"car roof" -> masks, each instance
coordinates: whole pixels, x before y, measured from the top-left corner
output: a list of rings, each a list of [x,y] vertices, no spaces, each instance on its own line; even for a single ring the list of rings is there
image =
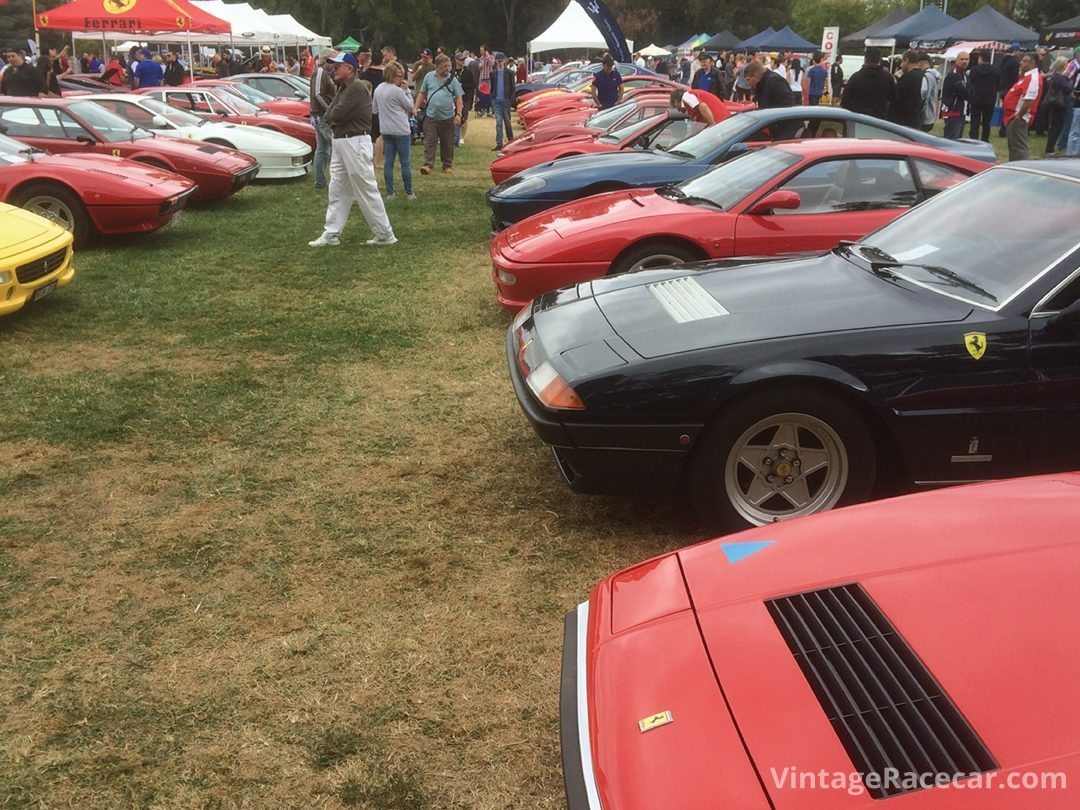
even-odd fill
[[[1049,160],[1033,160],[1017,161],[1002,165],[1002,168],[1023,168],[1080,180],[1080,158],[1069,158]]]
[[[851,155],[882,154],[897,154],[924,157],[940,160],[946,157],[951,161],[964,160],[960,156],[921,143],[881,139],[836,137],[834,138],[810,138],[799,140],[775,142],[764,145],[809,157],[826,156],[838,154]]]

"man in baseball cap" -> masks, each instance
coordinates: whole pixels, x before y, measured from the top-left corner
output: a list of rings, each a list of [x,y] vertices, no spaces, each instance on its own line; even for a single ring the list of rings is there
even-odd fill
[[[164,70],[163,66],[154,60],[150,51],[143,47],[136,54],[136,63],[133,68],[134,88],[140,88],[161,86],[163,82]]]
[[[391,245],[397,242],[375,180],[371,133],[372,97],[366,86],[357,79],[358,58],[350,53],[344,53],[326,60],[327,65],[334,69],[334,80],[340,87],[323,118],[333,131],[333,145],[330,169],[329,199],[323,234],[308,244],[313,247],[337,246],[355,199],[374,235],[367,245]]]
[[[419,88],[421,85],[425,76],[435,68],[432,59],[432,51],[426,47],[420,53],[420,59],[412,68],[411,75],[413,76],[414,88]]]

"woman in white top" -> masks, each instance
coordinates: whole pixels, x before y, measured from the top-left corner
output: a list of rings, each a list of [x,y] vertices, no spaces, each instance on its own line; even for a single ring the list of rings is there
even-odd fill
[[[787,77],[791,91],[792,91],[795,105],[802,105],[803,101],[803,90],[802,81],[804,74],[800,60],[796,58],[791,58],[788,65]]]
[[[383,66],[383,80],[376,88],[373,95],[373,113],[378,114],[381,136],[384,142],[384,159],[383,170],[387,199],[394,198],[393,173],[395,157],[400,157],[401,173],[406,199],[416,199],[413,190],[410,157],[412,134],[410,119],[414,106],[414,100],[407,87],[404,70],[398,62],[391,62]]]

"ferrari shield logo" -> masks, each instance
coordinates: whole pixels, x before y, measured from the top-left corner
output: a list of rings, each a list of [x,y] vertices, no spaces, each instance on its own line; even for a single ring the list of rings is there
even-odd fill
[[[673,718],[670,711],[663,711],[642,719],[638,722],[640,734],[646,732],[673,722]]]
[[[106,12],[115,15],[123,14],[131,10],[135,5],[137,0],[103,0],[103,6]]]
[[[987,347],[986,337],[985,333],[977,332],[973,332],[964,334],[964,344],[969,354],[976,360],[981,359],[985,354]]]
[[[113,149],[112,152],[113,156],[118,158],[122,156],[121,150],[117,149]]]
[[[49,19],[47,15],[39,15],[39,27],[47,28],[48,26]]]

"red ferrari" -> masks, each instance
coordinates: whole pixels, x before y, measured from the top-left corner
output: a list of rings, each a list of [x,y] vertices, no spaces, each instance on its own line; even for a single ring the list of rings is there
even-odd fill
[[[682,114],[665,107],[663,112],[642,120],[634,120],[613,131],[597,136],[583,135],[577,138],[568,138],[521,149],[497,158],[490,166],[493,181],[498,185],[523,170],[564,157],[617,151],[629,149],[665,149],[700,130],[704,125],[690,121]]]
[[[1069,641],[1080,636],[1080,537],[1080,473],[1065,473],[946,489],[861,505],[745,531],[657,557],[603,579],[565,622],[560,708],[563,771],[569,810],[692,810],[778,808],[848,810],[891,807],[933,810],[1054,810],[1080,805],[1079,659]]]
[[[265,112],[224,88],[192,85],[177,87],[156,87],[142,89],[136,92],[144,93],[179,109],[200,115],[212,121],[226,121],[233,124],[256,126],[280,132],[302,141],[312,148],[316,147],[315,130],[308,121],[302,121],[288,116]]]
[[[523,134],[506,143],[502,151],[504,155],[552,141],[567,139],[580,139],[585,136],[595,137],[627,124],[665,112],[670,107],[668,94],[661,92],[638,96],[606,110],[598,111],[591,109],[568,113],[545,120]]]
[[[205,79],[194,82],[192,86],[199,87],[222,87],[266,112],[298,119],[307,122],[310,117],[310,106],[308,102],[298,100],[294,98],[278,98],[270,96],[255,88],[245,83],[218,79]]]
[[[196,199],[215,200],[229,196],[247,185],[259,170],[257,161],[246,154],[214,145],[155,136],[93,102],[77,99],[0,97],[0,124],[6,134],[33,147],[58,154],[101,155],[124,158],[181,175],[198,184]]]
[[[828,250],[844,239],[857,239],[887,223],[911,206],[986,168],[989,164],[920,145],[895,141],[825,138],[779,144],[744,154],[684,183],[654,190],[642,189],[605,193],[567,203],[523,220],[493,236],[490,247],[498,300],[505,307],[515,311],[543,292],[607,275],[704,259]]]
[[[81,247],[92,233],[107,235],[150,232],[168,223],[181,211],[196,192],[196,183],[167,171],[106,155],[50,155],[0,134],[0,201],[23,208],[46,218],[73,233],[75,247]]]

